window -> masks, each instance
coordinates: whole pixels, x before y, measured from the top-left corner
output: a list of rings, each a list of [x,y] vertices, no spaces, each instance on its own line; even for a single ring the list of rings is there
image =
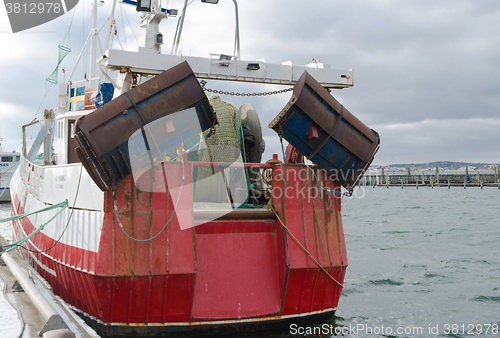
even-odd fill
[[[62,121],[58,121],[58,138],[61,139],[63,138],[63,123]]]
[[[1,158],[2,162],[13,162],[13,156],[2,156]]]

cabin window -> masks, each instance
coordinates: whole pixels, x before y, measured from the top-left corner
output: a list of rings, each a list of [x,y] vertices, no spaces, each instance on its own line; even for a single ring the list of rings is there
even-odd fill
[[[2,156],[1,158],[2,162],[13,162],[13,156]]]
[[[19,162],[20,160],[20,156],[16,156],[16,162]]]

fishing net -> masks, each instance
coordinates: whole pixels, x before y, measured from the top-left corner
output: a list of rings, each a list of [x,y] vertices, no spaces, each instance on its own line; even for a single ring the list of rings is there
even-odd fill
[[[58,46],[59,50],[59,54],[58,63],[54,70],[48,78],[46,78],[46,81],[53,84],[57,84],[58,83],[57,79],[59,66],[66,56],[71,52],[71,48],[64,46],[60,45]]]
[[[242,124],[240,112],[235,105],[224,100],[219,95],[206,92],[207,97],[215,112],[219,123],[214,134],[206,140],[207,147],[204,152],[200,152],[200,161],[221,162],[236,162],[243,163],[242,150],[243,144],[242,139]],[[203,133],[205,137],[209,134],[209,129]]]
[[[207,162],[244,163],[244,158],[242,124],[240,113],[237,107],[230,103],[224,100],[217,94],[206,92],[207,97],[215,112],[219,123],[216,127],[216,132],[211,136],[207,138],[203,146],[199,151],[199,162]],[[231,191],[237,191],[246,197],[242,201],[240,196],[233,196],[233,201],[239,201],[242,203],[236,203],[236,207],[245,202],[248,192],[247,181],[245,171],[242,167],[231,168],[215,167],[199,167],[196,174],[196,179],[197,183],[195,191],[195,201],[202,202],[218,202],[224,199],[227,190],[221,188],[231,186]],[[204,137],[208,136],[209,130],[204,132]],[[214,176],[219,178],[214,180]]]

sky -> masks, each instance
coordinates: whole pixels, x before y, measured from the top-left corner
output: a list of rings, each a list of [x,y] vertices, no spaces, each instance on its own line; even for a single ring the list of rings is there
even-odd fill
[[[241,59],[249,61],[263,59],[271,63],[290,61],[298,65],[309,64],[313,58],[336,69],[354,69],[354,87],[332,91],[332,95],[362,122],[379,133],[382,143],[373,163],[379,165],[449,161],[500,163],[500,0],[335,0],[311,1],[281,0],[239,0]],[[71,70],[91,27],[91,0],[81,0],[76,8],[55,20],[22,32],[12,34],[5,8],[0,5],[0,67],[3,79],[0,83],[0,134],[4,150],[20,150],[22,137],[21,126],[36,117],[41,120],[44,108],[54,108],[57,101],[58,88],[45,81],[57,65],[59,43],[73,49],[60,66]],[[233,54],[235,18],[233,1],[220,0],[218,5],[205,4],[195,0],[188,6],[181,47],[183,55],[208,57],[210,53]],[[251,98],[229,97],[225,98],[239,106],[244,103],[251,103],[259,113],[266,143],[265,161],[274,153],[281,153],[281,147],[275,132],[266,127],[290,99],[290,92],[269,97]],[[116,12],[118,39],[114,39],[114,49],[121,46],[136,47],[143,44],[144,30],[138,27],[139,16],[131,5],[119,4]],[[282,89],[287,87],[216,81],[210,80],[207,88],[240,92],[260,92]],[[169,53],[177,19],[171,18],[162,22],[160,29],[164,37],[163,53]],[[109,14],[112,0],[105,0],[100,9],[98,28],[102,27]],[[183,0],[163,0],[163,7],[182,9]],[[83,79],[83,71],[77,71],[75,79]],[[104,44],[106,27],[101,30],[101,39]],[[37,137],[35,131],[27,134],[29,138]]]

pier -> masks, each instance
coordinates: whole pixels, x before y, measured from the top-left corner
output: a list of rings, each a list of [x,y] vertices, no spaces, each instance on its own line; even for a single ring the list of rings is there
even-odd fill
[[[464,188],[473,187],[496,187],[500,190],[500,166],[496,166],[493,173],[482,173],[479,171],[470,171],[467,167],[465,172],[461,173],[445,171],[441,172],[437,167],[434,172],[411,172],[409,167],[406,173],[402,172],[386,172],[383,167],[380,173],[375,174],[366,173],[358,183],[359,185],[363,186],[402,187],[432,187],[460,187]]]
[[[4,292],[0,296],[11,300],[11,304],[18,313],[18,318],[22,324],[22,329],[18,337],[66,338],[71,337],[90,338],[99,337],[96,333],[84,323],[82,319],[63,301],[52,293],[51,287],[40,277],[36,271],[26,264],[16,250],[0,255],[0,283]],[[0,236],[0,248],[8,244],[4,237]]]

